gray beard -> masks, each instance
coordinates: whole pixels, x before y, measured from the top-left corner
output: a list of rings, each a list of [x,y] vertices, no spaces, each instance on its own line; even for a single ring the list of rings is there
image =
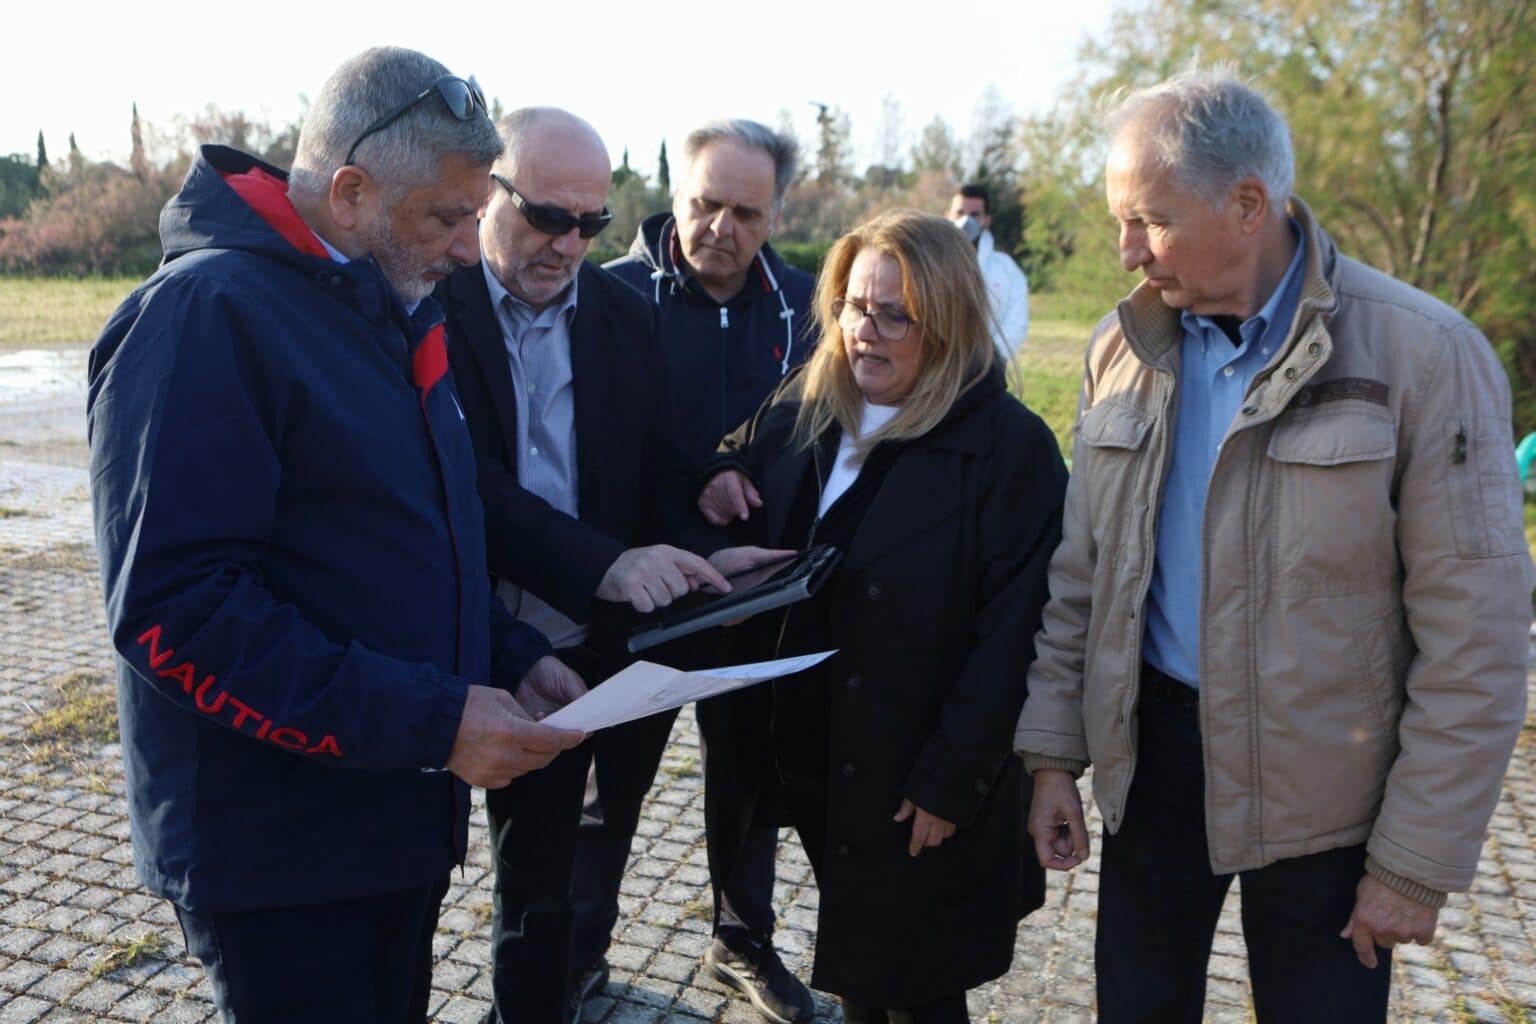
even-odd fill
[[[388,214],[384,214],[375,220],[365,236],[365,242],[371,255],[405,306],[412,308],[428,296],[433,289],[433,284],[423,278],[426,273],[442,269],[419,259],[407,248],[397,243],[391,234]],[[445,272],[451,272],[454,267],[450,266]]]

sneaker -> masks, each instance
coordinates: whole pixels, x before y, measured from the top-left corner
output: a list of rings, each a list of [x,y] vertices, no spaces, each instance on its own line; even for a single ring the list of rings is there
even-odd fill
[[[747,937],[730,944],[718,936],[704,955],[704,962],[716,978],[743,993],[764,1017],[775,1024],[798,1024],[812,1020],[815,1013],[815,1005],[809,989],[789,972],[767,939]]]
[[[572,979],[567,1007],[566,1020],[571,1024],[581,1021],[582,1011],[586,1000],[604,989],[609,979],[609,966],[604,959],[599,959],[596,963],[576,973]]]

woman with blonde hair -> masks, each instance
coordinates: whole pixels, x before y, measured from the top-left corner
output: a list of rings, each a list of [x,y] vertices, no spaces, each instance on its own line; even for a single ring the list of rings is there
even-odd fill
[[[795,824],[817,876],[821,896],[813,986],[842,996],[846,1021],[939,1024],[969,1021],[965,992],[1009,969],[1018,921],[1043,901],[1043,880],[1025,832],[1029,784],[1010,748],[1046,591],[1046,567],[1058,536],[1066,473],[1051,431],[1008,392],[990,340],[988,296],[966,239],[939,217],[897,209],[857,227],[832,246],[814,297],[822,335],[816,353],[720,449],[699,499],[705,517],[771,547],[837,546],[844,554],[834,574],[813,598],[738,628],[737,655],[771,657],[837,648],[835,657],[764,692],[762,713],[737,715],[741,741],[767,751],[789,821]]]

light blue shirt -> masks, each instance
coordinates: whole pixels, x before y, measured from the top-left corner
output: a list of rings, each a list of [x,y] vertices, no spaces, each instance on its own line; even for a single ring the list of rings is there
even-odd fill
[[[577,307],[577,279],[573,278],[562,297],[539,311],[507,290],[483,259],[481,265],[501,332],[516,395],[517,468],[518,484],[562,512],[574,517],[579,515],[579,490],[570,327]],[[504,580],[498,584],[498,594],[513,614],[543,632],[557,648],[582,642],[586,630],[522,587]]]
[[[1300,296],[1306,242],[1295,221],[1291,221],[1298,248],[1284,276],[1261,310],[1238,327],[1242,343],[1236,346],[1211,318],[1184,311],[1181,320],[1184,333],[1180,356],[1178,408],[1171,465],[1164,489],[1156,543],[1156,558],[1148,599],[1143,657],[1150,665],[1195,688],[1199,682],[1202,588],[1202,526],[1208,487],[1224,436],[1240,410],[1254,377],[1267,364],[1290,330]]]

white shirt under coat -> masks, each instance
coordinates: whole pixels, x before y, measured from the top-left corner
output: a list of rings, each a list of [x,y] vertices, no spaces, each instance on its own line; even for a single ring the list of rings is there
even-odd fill
[[[864,458],[854,447],[860,438],[868,437],[891,421],[900,410],[900,405],[876,405],[864,400],[858,432],[852,435],[845,430],[840,441],[835,460],[821,493],[817,517],[824,516],[833,503],[855,482],[862,468]]]

